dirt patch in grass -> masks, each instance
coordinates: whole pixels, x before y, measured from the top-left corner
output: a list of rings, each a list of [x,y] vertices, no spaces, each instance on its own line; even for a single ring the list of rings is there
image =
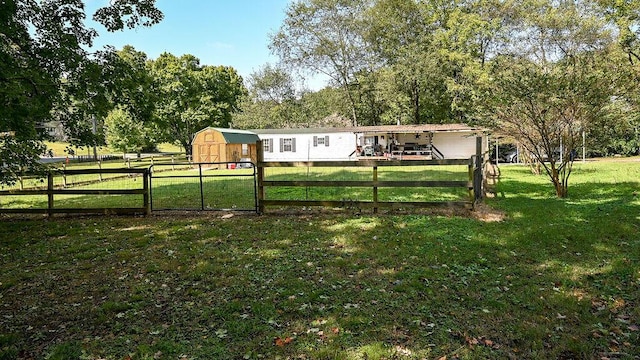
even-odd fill
[[[502,221],[507,217],[505,212],[489,206],[483,203],[477,203],[473,211],[470,212],[470,217],[484,222],[498,222]]]

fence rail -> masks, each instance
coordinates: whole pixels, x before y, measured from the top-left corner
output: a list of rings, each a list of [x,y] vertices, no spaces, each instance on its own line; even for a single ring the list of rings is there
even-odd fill
[[[84,169],[80,170],[60,170],[52,171],[47,174],[47,182],[46,189],[18,190],[6,190],[0,191],[0,198],[10,196],[35,196],[33,195],[47,196],[47,208],[12,208],[0,207],[0,213],[13,213],[46,214],[50,215],[63,213],[70,214],[76,214],[81,213],[94,214],[98,213],[107,214],[133,214],[140,213],[146,215],[150,213],[149,179],[150,171],[147,169]],[[71,189],[55,184],[54,180],[55,176],[90,175],[92,174],[122,174],[124,177],[129,176],[143,176],[142,187],[131,189]],[[123,195],[127,196],[136,195],[142,195],[142,202],[139,207],[102,207],[100,206],[88,208],[80,207],[56,207],[56,196],[61,196],[76,195],[100,196],[119,195]]]
[[[258,213],[264,213],[267,206],[293,206],[308,207],[315,206],[372,208],[375,213],[381,208],[427,207],[448,206],[474,206],[476,202],[482,198],[483,185],[482,176],[482,169],[483,159],[481,138],[477,138],[476,154],[468,159],[398,160],[323,161],[319,162],[306,161],[296,162],[265,162],[263,149],[261,141],[257,143],[257,150],[258,162],[257,166],[258,198]],[[372,168],[372,180],[270,180],[266,178],[265,171],[270,168],[288,168],[290,167],[307,168],[322,167],[345,168]],[[351,187],[371,189],[371,200],[319,200],[267,199],[265,188],[283,188],[285,187],[326,188],[330,187],[337,188]],[[379,168],[411,166],[453,166],[464,165],[468,167],[468,180],[379,180]],[[379,188],[465,188],[468,192],[468,200],[454,201],[380,201],[378,192]]]
[[[477,138],[476,154],[467,159],[391,160],[264,162],[262,143],[257,143],[258,162],[230,163],[197,163],[187,162],[153,163],[147,168],[60,169],[50,171],[46,178],[46,183],[28,190],[22,189],[0,191],[0,213],[39,213],[51,215],[61,213],[147,214],[156,210],[244,210],[264,213],[267,206],[276,206],[370,208],[375,213],[382,208],[420,208],[444,206],[472,206],[483,197],[484,189],[483,168],[487,157],[482,151],[481,138]],[[460,171],[461,178],[452,179],[449,169],[431,178],[433,166],[459,166],[468,171],[453,170],[454,173]],[[75,199],[76,195],[100,198],[99,206],[93,207],[94,200]],[[277,169],[277,178],[266,178],[265,171],[270,168]],[[40,196],[36,203],[15,199],[24,196]],[[288,169],[307,168],[306,178],[293,174],[297,171]],[[425,178],[394,179],[393,176],[420,176]],[[266,189],[274,189],[275,196],[267,198]],[[314,168],[338,168],[338,171],[311,170]],[[328,179],[310,178],[310,170],[314,173]],[[404,192],[403,188],[425,189],[424,191]],[[336,173],[354,179],[332,178]],[[424,167],[425,173],[413,172],[416,167]],[[452,189],[448,190],[427,190],[433,188]],[[129,203],[137,206],[125,207]],[[379,171],[386,168],[392,168],[387,171]],[[407,172],[402,167],[409,167]]]

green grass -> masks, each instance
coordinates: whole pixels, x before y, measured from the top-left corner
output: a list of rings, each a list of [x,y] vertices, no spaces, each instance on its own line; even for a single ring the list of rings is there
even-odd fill
[[[67,142],[45,142],[48,150],[52,151],[54,156],[59,157],[63,157],[68,156],[67,150],[71,147],[77,155],[92,155],[92,150],[88,151],[86,147],[80,148],[76,148],[72,146]],[[163,143],[158,145],[158,151],[162,153],[181,153],[185,150],[180,147],[173,144]],[[121,154],[121,152],[113,149],[107,146],[102,146],[97,149],[99,155],[112,154]]]
[[[152,188],[153,209],[215,209],[235,209],[248,210],[255,209],[254,169],[239,169],[231,170],[202,168],[204,205],[201,201],[199,174],[200,169],[189,166],[179,165],[174,170],[170,162],[155,161]],[[265,187],[265,198],[271,200],[316,200],[343,201],[348,204],[354,201],[373,201],[373,190],[366,187]],[[349,180],[373,180],[372,168],[320,168],[268,168],[265,180],[311,180],[322,181]],[[378,178],[383,181],[394,180],[468,180],[467,166],[423,166],[419,167],[380,167]],[[467,188],[382,188],[378,192],[378,201],[409,202],[448,201],[468,201],[469,195]],[[67,187],[75,189],[142,189],[141,177],[128,177],[122,174],[102,174],[104,181],[98,182],[99,174],[65,176]],[[117,207],[141,207],[142,196],[77,196],[56,195],[54,207],[60,208]],[[30,196],[0,196],[0,208],[47,208],[47,195]],[[40,179],[31,179],[24,187],[46,189],[46,183]],[[78,169],[91,168],[95,169],[97,165],[78,164],[68,168]],[[152,166],[148,158],[136,163],[139,168]],[[63,176],[58,175],[54,177],[54,186],[63,186]],[[104,163],[103,168],[123,167],[113,163]]]
[[[77,359],[273,359],[277,358],[338,359],[527,359],[637,359],[640,355],[640,162],[577,164],[571,179],[569,200],[556,199],[547,178],[533,176],[522,166],[503,166],[497,197],[489,200],[480,215],[436,213],[430,215],[385,213],[378,216],[314,212],[303,215],[240,215],[224,219],[217,215],[130,217],[68,217],[49,220],[5,217],[0,226],[0,359],[54,358]],[[486,221],[503,214],[502,221]]]

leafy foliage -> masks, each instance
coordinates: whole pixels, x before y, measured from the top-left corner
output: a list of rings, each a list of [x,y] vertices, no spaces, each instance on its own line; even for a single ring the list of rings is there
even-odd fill
[[[100,135],[93,131],[93,124],[89,115],[105,116],[108,110],[105,91],[111,78],[103,73],[104,67],[109,61],[111,51],[107,49],[90,55],[86,49],[97,35],[96,31],[85,26],[84,21],[86,17],[84,3],[79,0],[46,0],[42,1],[8,0],[3,2],[0,11],[0,109],[0,132],[15,132],[15,140],[3,141],[3,147],[21,143],[24,148],[37,144],[41,137],[36,129],[44,122],[57,118],[66,124],[72,137],[82,144],[93,145],[102,142]],[[162,13],[155,9],[155,0],[120,0],[104,7],[96,13],[95,19],[104,24],[110,31],[122,29],[124,22],[129,27],[154,24],[162,19]],[[19,167],[35,167],[40,153],[27,151],[19,158],[0,158],[4,162],[21,160]],[[12,149],[2,149],[1,154],[12,154]],[[2,177],[0,182],[10,182],[15,179]],[[14,172],[2,172],[6,177]]]
[[[180,144],[189,155],[191,151],[191,142],[195,133],[206,126],[228,127],[231,121],[232,114],[239,110],[239,103],[246,92],[242,79],[233,68],[222,66],[200,66],[198,58],[192,55],[185,55],[178,57],[168,53],[162,53],[160,57],[150,62],[149,70],[156,83],[156,94],[159,100],[156,108],[157,122],[159,128],[164,130],[165,139]]]
[[[125,110],[121,108],[116,108],[109,113],[105,120],[105,136],[107,144],[111,147],[124,153],[129,152],[140,152],[147,144],[145,137],[145,130],[142,123],[134,121],[132,116]]]

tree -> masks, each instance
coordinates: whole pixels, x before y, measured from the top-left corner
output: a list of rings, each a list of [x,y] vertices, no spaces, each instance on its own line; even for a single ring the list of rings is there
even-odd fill
[[[168,53],[163,53],[155,60],[149,62],[150,70],[157,87],[156,92],[159,99],[156,111],[156,119],[157,127],[165,131],[164,136],[166,140],[180,144],[187,154],[191,154],[191,143],[196,132],[207,126],[228,127],[234,113],[238,112],[241,98],[246,92],[242,79],[233,68],[222,66],[200,66],[198,58],[192,55],[185,55],[178,57]]]
[[[526,151],[545,171],[554,186],[557,196],[563,198],[568,196],[568,181],[572,170],[572,166],[582,142],[582,132],[599,118],[606,115],[612,91],[610,77],[607,76],[606,53],[584,53],[554,63],[542,65],[527,59],[507,57],[496,60],[493,65],[499,69],[495,84],[494,94],[497,104],[491,111],[500,132],[514,136]]]
[[[148,136],[148,131],[144,128],[143,124],[135,120],[128,111],[121,107],[118,107],[111,111],[107,116],[105,120],[105,138],[108,145],[115,149],[124,153],[131,152],[139,153],[151,143]]]
[[[525,3],[515,25],[516,42],[509,44],[512,54],[494,59],[492,63],[495,82],[490,95],[496,106],[489,110],[499,131],[515,136],[526,150],[544,169],[553,184],[558,197],[566,197],[568,193],[568,182],[576,152],[582,140],[582,133],[598,118],[604,115],[615,93],[611,57],[611,39],[606,25],[586,2],[565,2],[559,4],[535,1]]]
[[[296,123],[301,120],[299,116],[300,104],[293,78],[284,68],[266,64],[259,69],[250,74],[247,79],[248,93],[241,102],[241,112],[235,115],[233,121],[234,126],[245,129],[258,128],[279,128],[296,127]]]
[[[270,49],[279,56],[282,62],[294,68],[314,74],[322,74],[328,76],[336,86],[342,89],[351,107],[351,115],[353,124],[359,124],[356,107],[359,82],[357,75],[360,71],[370,66],[367,62],[370,58],[365,55],[369,49],[361,34],[364,9],[369,5],[370,0],[300,0],[290,4],[286,12],[286,17],[279,31],[271,38]]]
[[[107,51],[91,54],[86,50],[97,35],[96,31],[83,25],[86,15],[83,2],[79,0],[43,0],[39,1],[17,0],[3,0],[0,12],[0,132],[12,132],[13,136],[0,142],[0,162],[10,166],[18,165],[23,170],[39,168],[38,152],[26,152],[19,157],[12,157],[13,149],[20,146],[41,149],[41,136],[36,129],[39,125],[57,116],[71,128],[78,123],[80,107],[88,108],[101,104],[101,86],[94,86]],[[162,20],[162,13],[155,8],[155,0],[119,0],[99,9],[93,18],[105,25],[108,31],[115,31],[140,25],[149,26]],[[16,180],[12,172],[0,173],[0,183],[10,183]]]

